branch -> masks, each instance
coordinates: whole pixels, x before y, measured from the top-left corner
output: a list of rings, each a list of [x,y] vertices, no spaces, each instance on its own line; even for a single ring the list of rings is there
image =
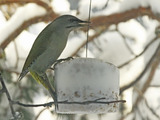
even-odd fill
[[[141,97],[137,97],[141,99],[143,98],[145,103],[147,107],[151,112],[151,113],[157,117],[159,120],[160,118],[160,116],[154,111],[156,110],[152,110],[154,109],[150,107],[145,97],[144,98],[144,93],[138,89],[136,87],[135,89],[139,95]],[[138,104],[137,103],[133,105],[133,110],[135,110],[136,109]]]
[[[1,72],[0,73],[0,81],[2,85],[2,89],[5,93],[9,102],[9,107],[10,105],[11,112],[14,118],[16,118],[16,114],[13,107],[11,101],[10,103],[11,97],[7,89],[2,77]]]
[[[133,61],[137,58],[139,57],[146,52],[149,47],[156,41],[158,40],[158,36],[156,37],[151,41],[147,44],[141,53],[137,55],[133,58],[122,64],[117,67],[120,68],[121,68]]]
[[[125,100],[121,100],[109,101],[104,102],[100,101],[97,101],[101,99],[99,99],[98,99],[91,101],[77,102],[68,102],[67,100],[63,101],[60,101],[56,102],[56,103],[61,104],[79,104],[83,105],[90,104],[106,104],[117,103],[122,102],[120,103],[125,103],[126,101]],[[54,104],[55,104],[55,102],[50,102],[42,104],[25,104],[18,101],[15,101],[11,100],[12,104],[16,104],[24,107],[42,107],[40,106],[46,107],[50,107]]]
[[[110,26],[114,24],[116,25],[120,23],[120,22],[124,22],[134,18],[136,18],[140,16],[144,16],[146,15],[153,19],[155,19],[159,21],[160,21],[160,18],[158,16],[154,15],[150,8],[139,7],[139,8],[126,11],[126,12],[121,13],[117,13],[106,16],[99,16],[91,18],[91,24],[92,22],[91,26],[92,24],[91,28],[94,29],[98,27],[100,27],[100,29],[104,29],[104,28],[106,29],[101,31],[103,32],[104,31]],[[93,41],[92,40],[102,34],[99,31],[96,35],[95,33],[95,36],[91,36],[89,39],[89,41]],[[78,48],[77,49],[72,55],[73,57],[80,49],[81,48],[85,45],[85,43],[83,44]],[[83,30],[85,31],[84,28]]]
[[[111,15],[105,16],[98,16],[91,19],[91,21],[93,25],[93,27],[104,26],[104,24],[107,28],[108,27],[113,24],[119,24],[121,22],[125,22],[131,19],[136,18],[140,16],[144,16],[146,15],[153,19],[157,19],[156,20],[160,21],[160,17],[155,15],[150,8],[139,7],[139,8],[129,10],[122,13],[116,13]]]
[[[3,88],[1,89],[0,90],[0,94],[4,93],[5,91],[5,89]],[[1,78],[0,77],[0,79],[1,79]]]
[[[133,81],[126,85],[120,88],[120,94],[127,89],[131,87],[137,83],[143,76],[149,68],[154,62],[153,62],[160,53],[159,54],[160,50],[160,42],[156,50],[156,51],[145,67],[141,74]]]
[[[37,114],[34,120],[38,120],[39,117],[42,113],[43,112],[48,108],[43,108],[38,114],[38,116]]]
[[[146,8],[140,7],[139,8],[130,10],[122,13],[118,13],[106,16],[101,16],[95,17],[91,19],[92,25],[93,28],[98,27],[106,26],[106,30],[110,25],[115,24],[117,24],[121,22],[125,22],[126,21],[137,17],[146,15],[150,17],[159,21],[160,21],[160,18],[154,15],[150,8]],[[6,49],[4,48],[13,40],[25,29],[31,25],[38,22],[45,21],[50,21],[59,16],[55,13],[54,13],[52,9],[49,8],[50,11],[47,10],[47,14],[42,16],[36,17],[26,21],[10,35],[4,41],[0,47],[2,47],[2,49]],[[46,6],[46,3],[35,0],[24,0],[22,1],[29,2],[33,2],[42,6],[41,4],[43,3],[43,6]],[[2,0],[0,4],[2,4],[6,3],[5,1],[11,2],[13,0]],[[19,2],[22,0],[17,0],[15,1]],[[46,7],[45,7],[45,8],[49,9]]]
[[[88,39],[88,42],[90,42],[94,40],[94,38],[96,38],[101,35],[104,31],[106,31],[107,28],[106,27],[102,27],[101,29],[100,27],[100,30],[94,34],[94,35],[89,37]],[[86,45],[86,41],[87,41],[86,39],[75,51],[71,56],[75,56],[80,49],[85,45]]]
[[[143,86],[142,90],[141,88],[141,93],[144,94],[150,85],[152,81],[156,71],[160,63],[160,45],[156,54],[156,56],[153,60],[150,73],[148,77],[148,78]],[[136,100],[135,105],[136,107],[141,100],[141,97],[138,97]]]
[[[0,3],[0,5],[8,4],[17,3],[34,3],[43,7],[48,11],[51,11],[52,7],[51,9],[51,6],[48,6],[50,5],[45,2],[41,0],[1,0]]]
[[[38,5],[41,4],[41,6],[43,5],[44,8],[44,5],[47,10],[45,11],[47,11],[46,14],[39,16],[34,17],[29,19],[25,21],[15,29],[16,30],[11,33],[11,35],[10,33],[6,39],[4,39],[0,46],[0,48],[5,49],[8,44],[17,37],[20,33],[31,25],[37,23],[37,22],[46,21],[51,21],[58,16],[51,8],[50,6],[46,7],[48,4],[47,4],[43,2],[41,1],[42,2],[35,0],[34,1],[34,3],[38,3]],[[1,5],[4,1],[0,1]],[[28,2],[32,1],[33,3],[33,0],[29,0]],[[7,1],[12,1],[13,3],[13,0],[9,0]],[[17,2],[19,1],[21,0],[17,0]],[[26,1],[28,0],[24,0],[22,1]],[[45,4],[43,4],[41,3],[43,3]]]
[[[121,31],[119,30],[118,29],[116,25],[116,29],[118,33],[122,36],[124,43],[129,52],[133,55],[135,55],[135,54],[131,48],[130,47],[126,40],[126,39],[130,37],[128,36],[123,35]]]

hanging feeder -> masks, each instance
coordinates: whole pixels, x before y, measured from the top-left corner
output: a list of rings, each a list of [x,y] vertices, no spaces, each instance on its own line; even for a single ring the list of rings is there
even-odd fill
[[[57,95],[58,107],[56,110],[57,113],[71,113],[69,114],[78,113],[86,113],[84,114],[91,113],[99,113],[114,112],[118,110],[119,86],[119,71],[117,67],[116,67],[112,64],[100,61],[100,60],[89,58],[75,58],[75,59],[58,64],[55,67],[55,87]]]

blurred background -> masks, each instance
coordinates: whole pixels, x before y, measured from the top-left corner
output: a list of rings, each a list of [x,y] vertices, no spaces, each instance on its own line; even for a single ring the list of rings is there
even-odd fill
[[[160,60],[160,0],[92,0],[91,17],[91,26],[89,32],[88,55],[89,58],[93,58],[100,59],[106,62],[110,62],[118,67],[120,71],[120,99],[126,100],[126,103],[120,105],[119,111],[115,113],[98,114],[92,114],[86,115],[82,114],[78,115],[57,115],[52,107],[48,107],[28,108],[17,105],[13,105],[15,111],[21,115],[20,119],[29,120],[52,120],[56,119],[69,120],[104,120],[108,119],[117,120],[160,120]],[[25,60],[31,48],[34,41],[43,28],[57,17],[66,14],[74,15],[83,20],[88,20],[89,10],[89,0],[0,0],[0,70],[9,92],[13,100],[16,100],[27,104],[28,103],[32,104],[45,103],[52,101],[47,91],[39,84],[35,82],[29,73],[21,82],[17,81]],[[70,33],[68,42],[66,47],[60,58],[64,58],[72,56],[75,57],[85,57],[86,29],[80,29]],[[12,119],[12,115],[6,95],[3,93],[1,83],[0,85],[0,119],[5,120]],[[46,71],[52,80],[53,75],[52,71]]]

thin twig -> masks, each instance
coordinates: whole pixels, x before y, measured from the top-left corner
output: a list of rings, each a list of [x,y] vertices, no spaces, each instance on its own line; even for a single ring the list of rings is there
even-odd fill
[[[46,9],[46,11],[50,11],[52,9],[50,5],[48,4],[46,4],[48,3],[42,0],[1,0],[0,3],[0,5],[9,4],[13,3],[11,4],[16,3],[34,3],[41,6],[42,7]]]
[[[49,108],[43,108],[38,114],[35,118],[35,120],[39,120],[38,119],[42,112],[43,112],[47,109]]]
[[[92,101],[77,102],[68,102],[67,100],[63,101],[59,101],[56,103],[61,104],[79,104],[83,105],[90,104],[105,104],[118,103],[120,102],[123,103],[127,102],[124,100],[118,100],[110,101],[102,102],[104,101],[100,101],[99,102],[100,98],[97,99]],[[50,102],[42,104],[25,104],[18,101],[15,101],[11,100],[12,104],[16,104],[24,107],[43,107],[41,106],[46,107],[51,107],[52,105],[53,103],[54,105],[54,102]]]
[[[93,40],[99,36],[105,31],[106,31],[106,27],[102,27],[99,31],[97,31],[94,35],[89,37],[88,39],[88,43],[89,42]],[[71,56],[75,56],[80,49],[86,44],[86,42],[85,40],[82,44],[82,45],[79,46]]]
[[[160,118],[160,116],[154,111],[156,110],[152,110],[154,109],[150,107],[144,95],[144,93],[137,88],[135,86],[135,89],[140,96],[141,97],[137,97],[141,99],[143,98],[144,101],[147,107],[151,112],[151,113],[157,117],[159,120]],[[135,110],[136,107],[137,109],[137,105],[136,102],[133,106],[133,110]]]
[[[160,118],[159,114],[156,113],[154,109],[150,107],[146,99],[144,99],[145,103],[148,108],[152,113],[154,115],[160,120]]]
[[[4,93],[6,91],[2,88],[0,91],[0,94]]]
[[[159,51],[160,47],[160,42],[155,52],[149,61],[140,75],[134,80],[128,84],[120,88],[120,94],[127,89],[131,87],[137,83],[143,76],[149,68],[153,62],[153,61],[156,57]]]
[[[102,10],[106,8],[108,6],[109,0],[107,0],[107,1],[103,8],[102,9]]]
[[[5,84],[2,77],[1,72],[0,73],[0,83],[1,81],[3,91],[6,93],[7,98],[9,102],[9,107],[10,105],[11,112],[14,118],[16,117],[16,114],[11,102],[9,101],[11,101],[11,97]]]
[[[147,78],[146,82],[144,84],[142,90],[141,88],[141,93],[144,94],[148,88],[152,81],[156,71],[159,65],[160,61],[160,48],[159,46],[157,53],[156,51],[156,56],[153,61],[152,64],[150,72],[148,77]],[[135,105],[138,105],[139,101],[140,103],[141,97],[138,97],[135,103]]]
[[[117,28],[117,25],[116,28],[117,31],[122,37],[125,45],[131,54],[135,56],[135,54],[131,48],[130,47],[126,40],[126,38],[129,38],[129,36],[126,36],[121,33]]]
[[[121,68],[133,61],[137,58],[139,57],[146,52],[149,47],[156,41],[158,40],[158,37],[155,37],[154,39],[147,44],[141,53],[137,55],[133,58],[130,60],[129,60],[126,62],[118,66],[118,68]]]

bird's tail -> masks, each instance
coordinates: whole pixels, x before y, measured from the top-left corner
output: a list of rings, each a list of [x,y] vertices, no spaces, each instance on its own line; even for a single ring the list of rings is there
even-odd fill
[[[49,92],[53,99],[55,104],[55,108],[59,107],[57,105],[57,98],[55,90],[51,85],[47,77],[46,73],[42,74],[44,75],[39,75],[38,73],[31,71],[30,72],[32,76],[37,82],[42,84]]]
[[[30,71],[27,70],[25,70],[21,72],[19,77],[18,80],[19,81]]]

